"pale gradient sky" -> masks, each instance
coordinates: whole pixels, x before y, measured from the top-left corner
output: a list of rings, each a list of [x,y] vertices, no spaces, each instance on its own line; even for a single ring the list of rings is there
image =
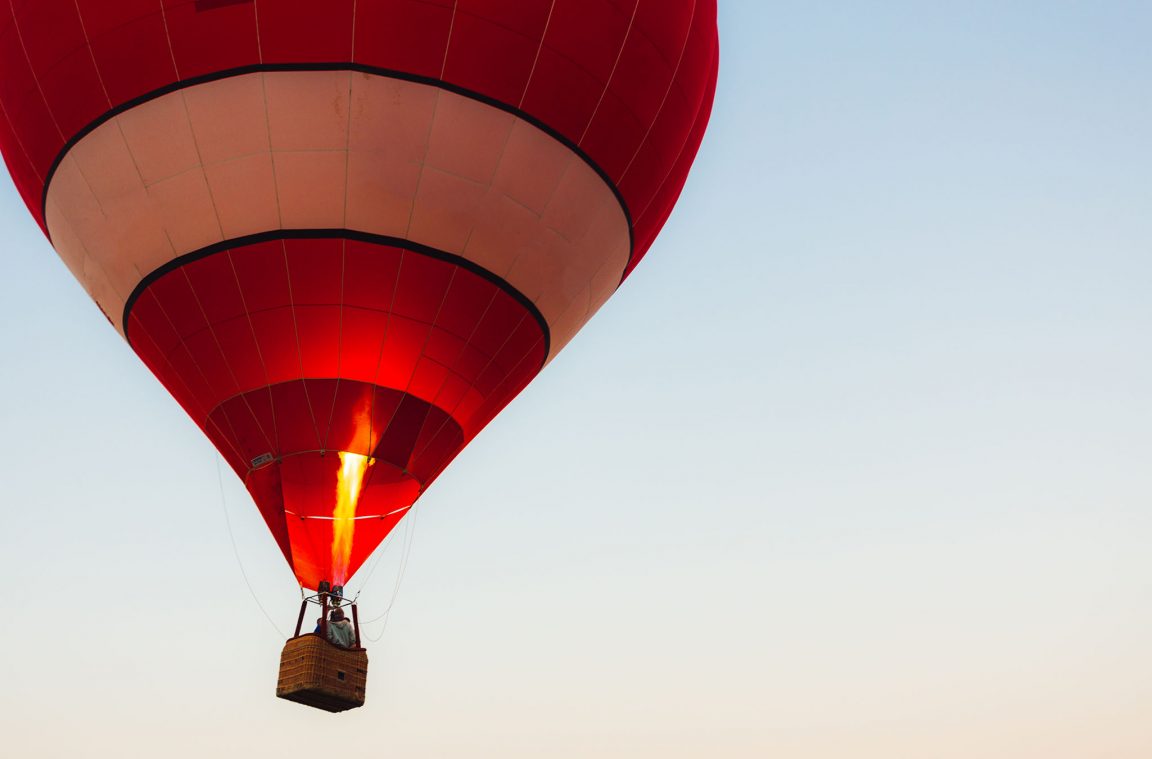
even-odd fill
[[[1146,759],[1152,755],[1152,531],[1152,213],[1152,5],[1138,1],[976,0],[969,3],[721,0],[722,74],[711,128],[677,211],[638,272],[553,364],[460,457],[420,503],[407,571],[385,634],[372,648],[367,707],[336,717],[273,698],[281,638],[250,597],[232,550],[225,512],[256,593],[283,632],[293,624],[299,597],[292,577],[237,479],[225,471],[223,509],[214,450],[112,329],[57,260],[5,178],[0,181],[4,276],[0,277],[0,568],[10,618],[0,627],[0,753],[14,757],[384,756],[418,758]],[[362,595],[367,619],[390,601],[402,546],[395,540]]]

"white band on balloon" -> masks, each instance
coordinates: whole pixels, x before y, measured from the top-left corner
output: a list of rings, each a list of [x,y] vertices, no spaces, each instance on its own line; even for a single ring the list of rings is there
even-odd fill
[[[629,223],[612,189],[579,155],[537,127],[497,107],[431,85],[350,71],[281,71],[246,74],[180,89],[144,102],[109,119],[78,141],[62,159],[46,194],[46,222],[57,252],[119,330],[127,297],[147,274],[180,256],[229,239],[281,229],[346,229],[405,239],[466,258],[499,277],[535,303],[550,327],[552,356],[561,349],[616,289],[630,253]]]

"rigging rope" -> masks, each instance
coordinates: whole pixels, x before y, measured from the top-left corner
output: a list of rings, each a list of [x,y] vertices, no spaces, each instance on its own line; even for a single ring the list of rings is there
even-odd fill
[[[377,636],[366,635],[369,641],[375,643],[379,641],[385,634],[390,613],[396,601],[406,570],[414,538],[416,526],[417,507],[414,505],[406,519],[407,524],[404,539],[404,545],[399,567],[389,603],[381,614],[372,619],[361,623],[361,625],[369,625],[384,619],[384,624]]]
[[[357,600],[366,587],[382,561],[384,556],[395,541],[394,538],[395,533],[391,532],[386,538],[379,551],[376,555],[368,572],[361,583],[353,599],[353,603]],[[409,511],[408,519],[404,521],[404,532],[406,536],[410,530],[415,505],[408,507]]]
[[[220,460],[218,453],[215,458],[222,507],[233,551],[242,576],[250,594],[258,607],[273,628],[281,638],[287,638],[262,605],[250,582],[241,559],[233,532],[228,511]]]

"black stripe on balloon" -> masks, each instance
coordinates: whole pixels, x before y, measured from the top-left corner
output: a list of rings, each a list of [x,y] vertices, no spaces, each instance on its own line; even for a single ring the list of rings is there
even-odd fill
[[[257,64],[227,69],[178,81],[126,101],[113,108],[85,126],[69,139],[53,161],[45,177],[42,195],[40,218],[46,222],[47,195],[53,176],[66,155],[78,142],[102,124],[124,112],[158,97],[184,88],[232,77],[261,72],[331,71],[351,71],[428,85],[475,100],[511,114],[541,130],[565,146],[585,162],[605,183],[615,197],[626,219],[629,232],[629,266],[634,254],[634,235],[632,215],[620,190],[604,169],[573,141],[543,121],[516,107],[494,98],[439,79],[401,71],[347,62],[295,63]]]
[[[467,270],[494,284],[524,307],[538,324],[543,336],[545,362],[550,352],[550,328],[544,316],[529,298],[498,275],[463,257],[404,239],[344,229],[304,229],[300,230],[277,230],[229,239],[183,255],[171,260],[151,272],[141,280],[127,299],[122,319],[123,334],[131,346],[128,327],[130,315],[135,302],[151,284],[167,274],[189,263],[223,252],[262,242],[292,239],[345,239],[401,249],[447,262]]]

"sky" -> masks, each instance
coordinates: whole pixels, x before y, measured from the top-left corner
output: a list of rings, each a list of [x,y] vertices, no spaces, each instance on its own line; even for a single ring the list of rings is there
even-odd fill
[[[0,180],[0,561],[8,618],[0,628],[0,704],[8,757],[392,756],[494,758],[1145,759],[1152,754],[1152,471],[1152,298],[1152,49],[1146,44],[1152,6],[1139,1],[720,1],[721,76],[710,128],[676,211],[637,272],[554,362],[464,451],[351,586],[367,623],[370,665],[366,707],[334,716],[274,698],[278,658],[299,606],[298,588],[241,484],[66,272],[5,177]]]

